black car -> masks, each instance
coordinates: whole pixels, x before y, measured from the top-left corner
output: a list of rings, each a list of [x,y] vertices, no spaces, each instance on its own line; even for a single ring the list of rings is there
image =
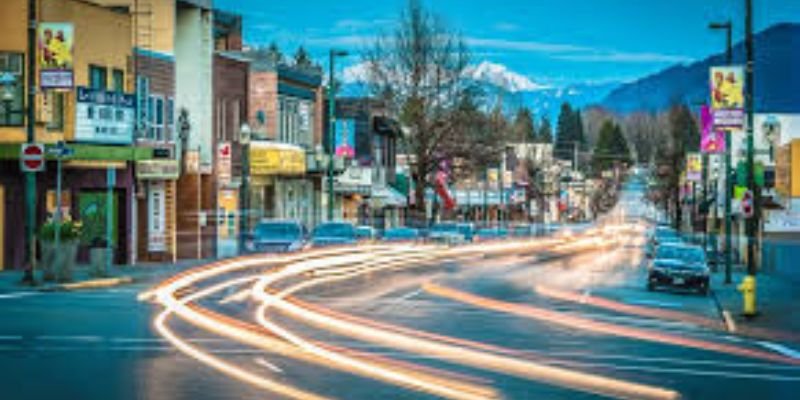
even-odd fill
[[[264,253],[281,253],[301,250],[305,244],[305,229],[302,224],[297,221],[261,221],[255,228],[251,234],[246,246],[249,252]]]
[[[709,289],[710,273],[703,249],[697,246],[664,243],[658,247],[655,257],[650,263],[647,286],[648,290],[653,290],[659,287],[673,287],[698,290],[701,294],[707,294]]]

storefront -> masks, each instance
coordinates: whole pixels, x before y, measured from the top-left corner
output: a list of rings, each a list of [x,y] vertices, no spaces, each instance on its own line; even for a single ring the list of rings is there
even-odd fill
[[[302,147],[279,143],[264,141],[254,141],[249,145],[250,179],[250,205],[251,211],[250,226],[262,219],[288,219],[297,220],[309,227],[313,226],[319,219],[319,212],[320,208],[318,191],[319,183],[315,184],[316,178],[306,174],[306,152]]]
[[[175,248],[176,244],[175,217],[176,218],[175,201],[176,181],[180,175],[179,161],[171,159],[140,160],[136,165],[137,193],[136,197],[137,209],[136,261],[145,262],[174,262],[177,256]]]

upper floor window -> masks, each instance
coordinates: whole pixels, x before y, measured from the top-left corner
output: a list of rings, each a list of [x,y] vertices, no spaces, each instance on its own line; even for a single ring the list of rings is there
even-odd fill
[[[24,123],[23,62],[23,57],[22,53],[18,53],[0,52],[0,126],[20,126]]]
[[[102,90],[106,90],[107,86],[107,68],[94,65],[89,65],[89,82],[90,88],[95,89]]]
[[[114,69],[112,72],[112,87],[113,91],[120,93],[124,92],[124,72],[119,69]]]

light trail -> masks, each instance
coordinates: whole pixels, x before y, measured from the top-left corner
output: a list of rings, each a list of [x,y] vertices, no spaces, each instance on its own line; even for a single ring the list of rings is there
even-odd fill
[[[567,327],[652,342],[662,343],[716,352],[726,354],[796,365],[800,365],[800,361],[791,358],[753,349],[689,338],[642,329],[634,328],[597,321],[575,316],[565,313],[532,306],[506,302],[476,295],[450,288],[429,283],[423,286],[429,293],[456,301],[474,306],[538,320]]]

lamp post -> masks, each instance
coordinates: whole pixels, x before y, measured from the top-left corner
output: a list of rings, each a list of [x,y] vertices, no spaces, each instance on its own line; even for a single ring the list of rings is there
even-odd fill
[[[27,59],[28,63],[27,74],[27,121],[26,125],[27,143],[31,144],[35,142],[35,121],[36,65],[36,37],[37,23],[36,0],[28,0],[28,49]],[[22,282],[35,285],[34,270],[36,266],[35,247],[35,223],[36,195],[37,189],[35,172],[29,170],[25,175],[25,216],[26,256],[27,264]]]
[[[327,175],[328,181],[328,221],[332,221],[334,217],[334,196],[333,173],[334,165],[336,124],[335,109],[335,61],[337,57],[345,57],[348,55],[347,51],[331,49],[329,56],[329,81],[328,90],[329,112],[329,134],[328,141],[329,147]]]
[[[725,270],[725,277],[724,284],[732,284],[731,259],[732,240],[731,231],[731,199],[732,193],[731,170],[731,133],[726,131],[725,138],[725,161],[724,170],[725,180],[724,207],[725,211],[724,215],[725,223],[725,250],[724,254]],[[726,33],[726,65],[732,65],[732,21],[728,21],[721,23],[713,23],[709,24],[709,28],[713,30],[724,30]]]
[[[249,230],[249,184],[250,176],[249,153],[250,146],[251,130],[248,124],[244,122],[240,129],[240,143],[242,146],[242,173],[239,200],[240,216],[239,241],[238,246],[239,254],[243,254],[246,250],[245,244]]]
[[[745,78],[745,97],[747,140],[747,185],[753,196],[753,216],[747,219],[746,226],[747,240],[747,274],[752,277],[756,275],[755,252],[760,210],[760,191],[755,182],[754,159],[754,132],[753,128],[754,118],[754,79],[753,75],[754,63],[754,52],[752,0],[745,0],[745,43],[746,55]]]

